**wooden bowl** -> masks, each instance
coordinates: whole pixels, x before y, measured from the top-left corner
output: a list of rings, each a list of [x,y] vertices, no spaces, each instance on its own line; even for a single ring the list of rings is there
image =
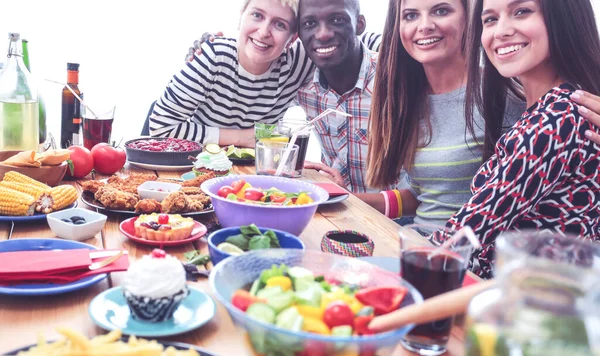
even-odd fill
[[[6,165],[0,163],[0,180],[2,180],[6,172],[15,171],[25,175],[53,187],[59,184],[62,180],[68,168],[67,162],[66,161],[57,166],[42,166],[38,168],[32,167],[17,167]],[[1,162],[18,153],[20,151],[0,151],[0,162]]]

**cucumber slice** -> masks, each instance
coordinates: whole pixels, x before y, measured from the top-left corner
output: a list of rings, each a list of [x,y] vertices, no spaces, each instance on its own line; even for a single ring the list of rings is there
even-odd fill
[[[309,270],[305,268],[297,266],[295,266],[288,269],[288,273],[293,282],[294,286],[294,290],[299,291],[305,290],[312,286],[314,282],[315,278],[313,273]]]
[[[310,286],[303,290],[297,291],[295,293],[295,297],[298,304],[307,305],[318,307],[320,307],[321,303],[321,299],[323,292],[323,290],[318,282],[313,282]]]
[[[267,298],[267,304],[272,308],[278,313],[289,307],[293,305],[294,299],[294,294],[291,290],[287,292],[284,292],[278,295],[271,296],[270,298]]]
[[[283,289],[279,286],[274,286],[272,287],[267,287],[258,291],[256,295],[259,298],[264,299],[268,299],[273,296],[283,293]]]
[[[303,318],[295,307],[289,307],[277,315],[276,320],[276,326],[287,330],[296,331],[301,331],[303,324]]]
[[[250,290],[250,294],[254,296],[256,296],[261,287],[264,287],[264,283],[261,282],[260,278],[256,280],[255,280],[252,285]]]
[[[246,313],[250,316],[266,323],[273,324],[276,319],[276,314],[274,310],[266,304],[262,303],[254,303],[248,307]]]
[[[339,326],[331,328],[331,334],[334,336],[347,337],[352,336],[353,330],[351,326],[347,325],[342,325],[344,326]]]

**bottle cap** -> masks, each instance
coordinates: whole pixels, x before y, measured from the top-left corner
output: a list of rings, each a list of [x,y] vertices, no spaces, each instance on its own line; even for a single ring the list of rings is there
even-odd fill
[[[67,70],[76,71],[80,70],[79,69],[80,64],[76,63],[67,63]]]
[[[20,33],[9,32],[8,35],[9,40],[15,42],[20,39]]]

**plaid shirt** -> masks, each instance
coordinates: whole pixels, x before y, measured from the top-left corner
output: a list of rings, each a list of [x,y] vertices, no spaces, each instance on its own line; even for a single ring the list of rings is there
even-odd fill
[[[368,149],[368,135],[369,117],[377,60],[377,53],[370,51],[363,45],[363,57],[358,79],[354,87],[344,94],[340,95],[330,88],[322,86],[319,68],[315,72],[313,81],[300,88],[296,100],[306,113],[309,120],[330,108],[350,114],[351,118],[336,114],[332,114],[315,123],[315,128],[322,150],[322,163],[339,170],[349,190],[356,193],[367,192],[375,192],[380,190],[368,189],[365,182],[366,176],[366,161]],[[389,188],[393,189],[396,185]]]

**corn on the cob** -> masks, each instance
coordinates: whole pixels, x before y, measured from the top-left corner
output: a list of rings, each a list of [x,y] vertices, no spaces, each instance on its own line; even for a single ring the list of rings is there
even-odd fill
[[[51,188],[49,186],[34,179],[22,174],[15,171],[10,171],[6,173],[5,174],[3,180],[6,181],[12,182],[23,183],[32,185],[37,186],[41,188],[47,189]]]
[[[14,190],[31,195],[33,196],[36,201],[42,194],[48,190],[48,189],[28,184],[9,181],[0,181],[0,187]]]
[[[28,216],[33,215],[36,201],[34,197],[28,194],[2,187],[0,187],[0,215],[22,216],[26,215]]]
[[[35,207],[36,211],[42,212],[47,214],[54,211],[60,210],[70,205],[76,201],[78,196],[77,191],[73,186],[67,185],[62,185],[52,188],[51,188],[41,195],[41,196],[38,200],[37,206]]]

